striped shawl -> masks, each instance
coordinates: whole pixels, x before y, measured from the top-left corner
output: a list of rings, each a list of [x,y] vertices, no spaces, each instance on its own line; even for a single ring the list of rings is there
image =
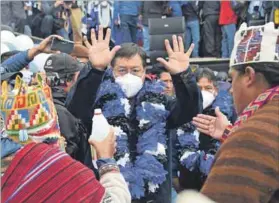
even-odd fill
[[[16,154],[9,167],[2,178],[1,182],[2,202],[29,202],[33,203],[44,202],[56,203],[61,202],[85,202],[98,203],[102,201],[105,191],[105,190],[96,179],[92,171],[78,162],[74,160],[68,155],[57,148],[51,147],[46,144],[41,143],[39,144],[31,143],[26,146]]]
[[[279,203],[279,96],[277,95],[261,108],[256,111],[250,118],[231,134],[221,147],[216,156],[216,160],[204,186],[202,189],[202,193],[218,203]]]

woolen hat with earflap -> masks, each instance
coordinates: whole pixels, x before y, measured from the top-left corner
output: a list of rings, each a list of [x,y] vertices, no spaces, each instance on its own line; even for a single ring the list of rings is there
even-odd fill
[[[234,47],[231,56],[230,63],[230,67],[234,67],[236,66],[253,64],[258,63],[279,63],[279,29],[276,29],[273,22],[271,22],[261,26],[255,26],[247,27],[247,23],[243,23],[240,27],[240,29],[236,32],[234,42]]]
[[[57,113],[52,99],[52,95],[50,87],[46,85],[39,73],[37,76],[37,85],[28,86],[20,77],[17,77],[14,89],[11,92],[8,88],[8,84],[5,80],[2,84],[0,102],[0,109],[1,117],[3,118],[7,135],[15,141],[24,144],[31,142],[42,142],[47,141],[58,146],[62,149],[65,150],[64,139],[60,134],[60,130],[59,126]]]

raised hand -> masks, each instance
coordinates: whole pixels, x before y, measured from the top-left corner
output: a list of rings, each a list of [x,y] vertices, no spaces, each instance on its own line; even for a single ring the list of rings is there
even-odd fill
[[[51,46],[50,48],[53,39],[56,38],[61,39],[59,40],[63,40],[63,38],[61,36],[57,35],[52,35],[46,38],[42,41],[41,42],[38,46],[33,48],[28,51],[28,58],[31,60],[37,55],[41,53],[61,53],[58,51],[51,50]]]
[[[64,4],[64,0],[59,0],[55,2],[54,7],[57,8],[59,6]]]
[[[99,29],[98,35],[98,39],[97,39],[94,28],[91,31],[91,38],[92,46],[88,41],[86,37],[85,36],[84,41],[86,46],[89,50],[89,59],[93,67],[100,70],[105,70],[106,68],[110,63],[116,52],[122,47],[118,46],[115,46],[110,52],[109,45],[109,44],[111,36],[111,29],[107,29],[106,35],[104,39],[103,32],[103,27],[100,26]]]
[[[159,62],[173,75],[186,71],[189,67],[190,63],[189,62],[191,54],[194,48],[194,44],[191,45],[189,49],[185,54],[184,49],[184,45],[182,37],[180,37],[179,35],[178,40],[176,35],[173,35],[172,39],[173,41],[173,49],[170,45],[170,44],[169,40],[165,40],[165,45],[168,55],[168,61],[162,58],[157,58],[158,63]]]
[[[197,128],[198,131],[208,135],[216,139],[220,140],[227,126],[231,124],[230,123],[225,115],[221,113],[220,109],[217,107],[215,110],[216,117],[200,114],[193,118],[193,123]]]

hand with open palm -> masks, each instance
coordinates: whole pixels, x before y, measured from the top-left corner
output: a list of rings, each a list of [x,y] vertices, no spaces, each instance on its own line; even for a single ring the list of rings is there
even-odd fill
[[[225,115],[221,112],[219,108],[217,107],[215,110],[216,117],[211,116],[202,114],[200,114],[193,118],[193,123],[197,128],[198,131],[202,133],[206,134],[216,139],[220,140],[225,130],[230,123]]]
[[[194,44],[192,44],[187,52],[185,53],[184,49],[184,45],[182,37],[180,37],[179,35],[178,40],[176,35],[173,35],[172,39],[173,41],[173,49],[171,46],[169,40],[165,40],[165,45],[168,55],[168,61],[162,58],[157,58],[158,63],[159,62],[173,75],[183,72],[187,70],[190,64],[190,57],[192,52],[194,48]]]
[[[111,34],[111,29],[107,29],[107,33],[104,39],[103,32],[103,27],[99,27],[98,35],[98,39],[97,39],[94,28],[91,31],[91,40],[92,44],[89,43],[86,37],[85,36],[84,41],[86,46],[89,50],[89,59],[93,67],[100,70],[105,70],[110,63],[115,54],[120,48],[120,46],[116,46],[111,50],[109,49],[109,45]]]

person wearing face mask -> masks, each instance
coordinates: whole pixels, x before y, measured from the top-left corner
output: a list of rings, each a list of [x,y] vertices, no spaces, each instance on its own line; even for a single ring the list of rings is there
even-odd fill
[[[221,144],[218,141],[204,134],[194,127],[195,122],[192,124],[189,123],[177,129],[184,133],[178,133],[178,155],[180,162],[180,178],[179,176],[181,188],[190,189],[200,190],[209,173],[208,168],[210,168],[216,152]],[[228,90],[219,89],[217,81],[214,72],[208,68],[204,68],[199,70],[196,76],[198,85],[201,91],[202,96],[203,100],[203,114],[210,115],[215,115],[214,109],[217,107],[231,120],[233,113],[233,102],[232,97]],[[189,142],[191,136],[195,137],[194,141]]]
[[[103,29],[100,27],[97,40],[95,30],[92,30],[91,37],[92,45],[85,39],[85,43],[89,49],[89,62],[87,68],[91,67],[91,69],[86,77],[79,78],[74,88],[72,88],[73,96],[67,107],[74,116],[81,119],[87,128],[88,132],[91,132],[93,110],[97,108],[101,108],[103,113],[110,125],[114,127],[117,137],[117,149],[115,157],[122,173],[128,183],[133,202],[154,202],[167,203],[171,202],[170,169],[168,165],[168,152],[167,148],[169,140],[166,134],[166,129],[173,128],[191,120],[194,115],[200,112],[201,108],[199,104],[201,96],[194,78],[189,67],[189,58],[193,49],[193,45],[185,54],[182,38],[173,37],[173,47],[170,46],[170,42],[166,39],[165,44],[169,57],[169,62],[160,57],[158,60],[170,73],[172,77],[177,97],[177,101],[173,103],[168,102],[165,96],[163,95],[164,87],[161,82],[146,78],[146,55],[144,51],[135,44],[130,43],[115,47],[110,51],[109,44],[111,29],[107,30],[106,36],[103,35]]]
[[[216,78],[213,71],[208,68],[204,68],[198,73],[197,78],[198,85],[201,91],[203,99],[203,110],[205,110],[210,106],[211,106],[217,94],[217,83]]]
[[[274,23],[268,23],[262,26],[252,26],[248,27],[244,22],[235,36],[235,43],[230,60],[230,68],[229,73],[232,79],[232,93],[238,118],[232,126],[228,120],[222,113],[216,110],[216,117],[201,114],[194,118],[195,124],[202,132],[222,142],[221,147],[216,155],[214,162],[207,179],[201,191],[205,195],[216,202],[237,203],[271,203],[279,201],[279,182],[278,178],[279,148],[279,116],[279,62],[278,51],[279,43],[279,30],[275,28]],[[249,47],[253,46],[256,40],[259,48],[251,50]],[[246,40],[249,35],[249,41]]]

